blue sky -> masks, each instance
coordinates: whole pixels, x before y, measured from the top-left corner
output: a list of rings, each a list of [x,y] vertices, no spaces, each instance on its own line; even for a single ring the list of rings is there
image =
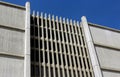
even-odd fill
[[[17,4],[24,6],[26,1],[29,1],[31,4],[31,11],[33,10],[41,12],[50,14],[54,14],[56,16],[60,16],[71,19],[80,21],[81,17],[82,16],[86,16],[89,23],[90,22],[97,24],[106,26],[118,29],[120,29],[120,0],[2,0],[4,1],[12,3]]]

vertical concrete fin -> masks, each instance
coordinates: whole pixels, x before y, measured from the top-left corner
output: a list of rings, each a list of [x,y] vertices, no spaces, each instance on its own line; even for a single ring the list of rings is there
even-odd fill
[[[71,18],[70,21],[70,25],[73,25],[73,22]]]
[[[62,17],[59,18],[60,23],[62,23]]]
[[[45,19],[47,19],[47,13],[45,13],[44,16]]]
[[[33,11],[32,16],[35,17],[35,11]]]
[[[55,20],[58,22],[58,17],[57,15]]]
[[[75,27],[76,25],[76,21],[74,19],[73,23]]]
[[[65,23],[66,22],[64,17],[63,19],[63,23]]]
[[[67,17],[67,24],[69,24],[69,19]]]
[[[49,13],[48,15],[48,20],[52,19],[51,18],[51,15]]]
[[[52,17],[52,21],[56,20],[55,19],[53,14]]]
[[[77,21],[77,26],[80,26],[79,21]]]
[[[95,77],[102,77],[102,73],[101,72],[100,67],[96,53],[93,42],[92,37],[90,33],[89,27],[87,21],[86,17],[84,15],[81,19],[81,24],[83,28],[85,36],[87,43],[87,44],[89,51],[90,56],[92,64]]]
[[[30,77],[30,3],[28,2],[26,2],[26,10],[25,23],[25,54],[24,52],[25,57],[24,60],[25,58],[24,63],[24,77]]]

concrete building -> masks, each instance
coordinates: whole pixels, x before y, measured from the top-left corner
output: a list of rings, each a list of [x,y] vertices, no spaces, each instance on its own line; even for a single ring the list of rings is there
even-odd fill
[[[119,43],[120,39],[120,31],[99,25],[90,23],[88,23],[86,18],[84,15],[81,19],[81,21],[74,21],[60,17],[59,17],[52,15],[42,14],[44,13],[39,14],[39,12],[31,14],[30,13],[30,5],[28,1],[25,6],[21,6],[8,3],[0,1],[0,77],[120,77],[120,60],[119,62],[120,54],[120,47]]]

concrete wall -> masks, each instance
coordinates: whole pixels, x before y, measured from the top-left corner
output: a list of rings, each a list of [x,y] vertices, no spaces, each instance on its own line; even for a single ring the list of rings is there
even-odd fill
[[[18,6],[18,7],[14,5],[6,3],[0,2],[0,25],[4,26],[8,26],[13,28],[24,29],[25,27],[25,8],[21,7]]]
[[[25,19],[26,15],[25,11],[26,13],[25,7],[15,5],[3,2],[0,1],[0,77],[24,77],[24,69],[25,55],[24,57],[25,49]]]
[[[119,62],[120,56],[120,32],[116,30],[110,29],[105,27],[101,27],[93,24],[89,24],[89,26],[91,34],[93,40],[94,46],[95,47],[97,56],[98,56],[100,67],[102,71],[103,77],[120,77],[120,60]]]

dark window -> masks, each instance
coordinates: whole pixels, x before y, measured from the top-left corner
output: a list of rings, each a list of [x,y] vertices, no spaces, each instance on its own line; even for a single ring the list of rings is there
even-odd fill
[[[81,56],[80,58],[79,56],[79,61],[81,69],[82,67]]]
[[[71,34],[72,43],[74,43],[73,34]]]
[[[39,24],[41,27],[41,18],[39,18]]]
[[[60,32],[60,39],[62,42],[62,32]]]
[[[61,42],[61,47],[63,53],[64,51],[63,44]]]
[[[46,38],[46,29],[44,27],[44,38]]]
[[[76,44],[78,44],[77,37],[77,35],[75,35]]]
[[[49,44],[49,50],[51,50],[51,42],[49,40],[48,44],[49,42],[48,46]]]
[[[31,65],[31,76],[35,76],[35,69],[34,65]]]
[[[41,77],[44,77],[44,68],[45,67],[41,66]]]
[[[71,54],[72,54],[72,50],[71,47],[73,46],[69,45],[69,49]]]
[[[64,32],[65,31],[64,24],[62,22],[62,26]]]
[[[69,76],[72,77],[71,70],[69,70]]]
[[[47,27],[49,28],[50,27],[49,22],[49,20],[47,20]]]
[[[53,51],[55,51],[56,50],[55,43],[54,41],[53,43]]]
[[[54,63],[57,64],[56,52],[55,54],[54,52]]]
[[[44,28],[46,24],[45,23],[45,19],[43,19],[43,26]]]
[[[70,42],[70,35],[71,34],[67,33],[68,39],[69,44]]]
[[[53,21],[51,21],[51,28],[53,28]]]
[[[34,18],[35,23],[33,24],[37,25],[37,18],[35,16],[35,20]]]
[[[76,77],[76,74],[74,69],[73,72],[74,77]]]
[[[34,47],[35,46],[34,42],[34,38],[31,38],[31,47]]]
[[[75,60],[77,68],[78,66],[77,55],[76,57],[75,55]]]
[[[67,77],[67,70],[65,68],[64,72],[65,70],[65,77]]]
[[[59,53],[60,50],[59,43],[57,43],[57,49]]]
[[[54,30],[52,30],[52,38],[54,41]]]
[[[43,61],[43,51],[40,51],[40,58],[42,64]]]
[[[35,59],[35,51],[33,50],[31,50],[31,61],[33,62]]]
[[[58,69],[56,68],[55,67],[56,77],[58,77]]]
[[[42,44],[42,40],[40,40],[40,49],[42,49],[43,45]]]
[[[66,64],[65,60],[65,56],[66,55],[62,54],[63,58],[63,63],[64,67]]]
[[[74,66],[73,55],[72,57],[71,55],[71,60],[73,68]]]
[[[56,40],[58,41],[59,40],[58,35],[58,31],[56,31]]]
[[[42,28],[40,28],[40,32],[39,33],[41,38],[42,36]]]
[[[51,36],[50,33],[50,29],[48,29],[48,38],[49,40]]]
[[[39,51],[37,49],[35,52],[35,56],[36,62],[39,62]]]
[[[69,55],[67,55],[67,60],[68,66],[70,66]]]
[[[68,53],[68,51],[67,44],[65,44],[66,53]]]
[[[46,73],[47,77],[49,77],[49,70],[47,66],[46,68]]]
[[[85,58],[83,58],[84,66],[86,70],[86,67]]]
[[[38,27],[35,27],[35,36],[38,36]]]
[[[50,69],[51,69],[51,77],[54,77],[53,70],[52,66]]]
[[[79,56],[80,54],[79,47],[77,45],[77,50]]]
[[[30,30],[32,37],[34,34],[34,26],[31,26]]]
[[[64,31],[64,40],[66,43],[66,38],[65,33]]]
[[[73,49],[75,55],[76,53],[75,46],[73,46]]]
[[[44,41],[44,48],[46,51],[47,47],[47,41]]]
[[[60,67],[60,77],[63,77],[62,69]]]
[[[40,76],[39,67],[37,64],[35,69],[36,71],[35,70],[36,75],[35,76],[39,77]]]
[[[50,58],[50,64],[52,64],[52,53],[51,52],[49,53],[50,57],[49,60]]]
[[[34,21],[33,19],[33,16],[30,16],[30,18],[31,21],[30,21],[32,25]]]
[[[61,65],[61,56],[62,55],[58,54],[59,61],[59,65]]]
[[[57,29],[57,22],[55,22],[55,29]]]
[[[45,52],[45,63],[48,63],[48,59],[47,52]]]
[[[61,24],[59,22],[59,30],[61,30]]]
[[[35,39],[35,47],[38,48],[38,39]]]

